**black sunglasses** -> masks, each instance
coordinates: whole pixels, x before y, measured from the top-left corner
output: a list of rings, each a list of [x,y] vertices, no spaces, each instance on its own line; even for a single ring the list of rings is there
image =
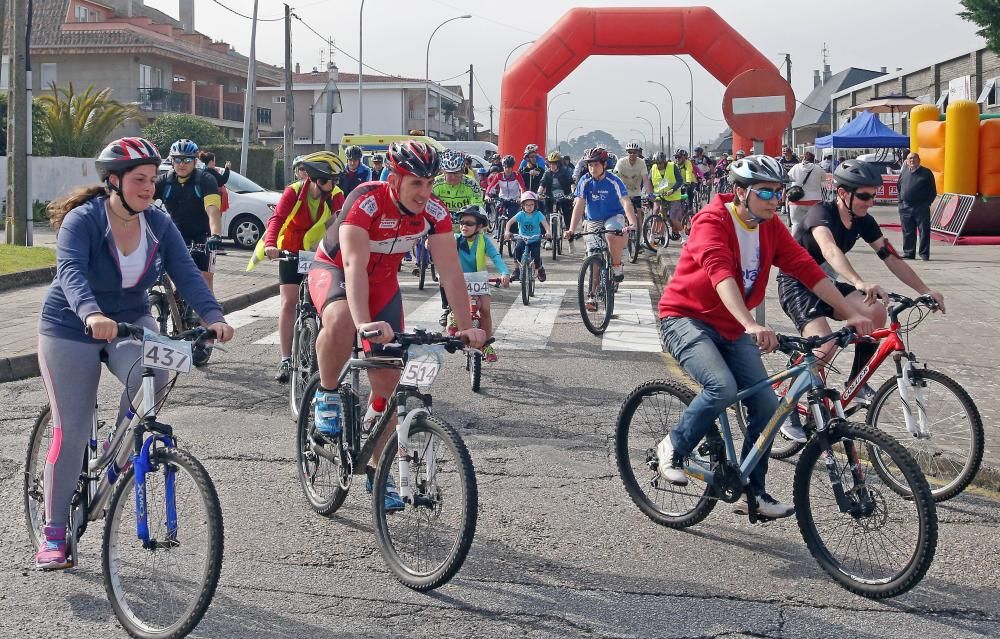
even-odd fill
[[[176,157],[172,159],[172,163],[177,164],[190,164],[194,162],[194,158],[188,157]]]
[[[859,200],[864,201],[868,201],[873,200],[877,195],[873,193],[868,193],[856,192],[852,195]]]
[[[466,227],[470,227],[479,226],[479,221],[462,220],[459,223],[460,226]]]
[[[328,178],[318,177],[313,179],[313,180],[317,185],[322,186],[326,185],[328,183],[332,181]]]

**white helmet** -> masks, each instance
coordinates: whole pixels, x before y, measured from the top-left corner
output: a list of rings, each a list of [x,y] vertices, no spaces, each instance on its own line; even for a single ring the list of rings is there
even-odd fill
[[[441,170],[446,173],[464,172],[464,161],[463,154],[454,152],[449,150],[442,154],[441,155]]]
[[[775,182],[783,184],[791,181],[782,165],[772,157],[765,155],[752,155],[738,159],[730,165],[729,170],[730,180],[734,183],[745,186],[763,182]]]
[[[627,144],[625,148],[626,152],[633,151],[640,151],[640,148],[637,142],[629,142],[631,143]]]
[[[523,203],[528,200],[531,200],[537,202],[538,196],[535,192],[531,191],[526,191],[521,194],[520,198],[520,202]]]

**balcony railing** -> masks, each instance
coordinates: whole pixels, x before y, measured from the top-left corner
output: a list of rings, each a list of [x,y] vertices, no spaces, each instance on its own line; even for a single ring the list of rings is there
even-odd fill
[[[211,118],[219,118],[219,100],[200,96],[196,97],[195,115]]]
[[[225,120],[238,121],[243,122],[244,104],[240,103],[225,102],[223,105],[223,119]]]
[[[162,112],[190,113],[190,94],[161,88],[138,88],[138,100],[140,111]]]

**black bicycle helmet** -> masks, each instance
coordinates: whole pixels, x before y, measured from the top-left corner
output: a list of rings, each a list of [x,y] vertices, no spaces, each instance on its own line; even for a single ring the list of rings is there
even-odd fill
[[[833,173],[833,181],[836,186],[842,187],[851,192],[862,187],[879,187],[884,183],[878,168],[874,165],[860,160],[852,159],[840,163]]]
[[[432,178],[438,175],[440,168],[440,156],[435,148],[425,143],[411,140],[393,142],[388,149],[387,158],[391,171],[403,175],[411,175],[423,178]]]
[[[597,162],[606,163],[609,155],[606,149],[600,146],[585,150],[583,156],[584,163]]]
[[[345,156],[348,160],[358,160],[362,159],[362,150],[359,146],[355,145],[351,145],[346,148],[344,152]]]
[[[465,216],[473,216],[479,225],[485,226],[489,224],[489,220],[487,216],[478,205],[472,204],[474,205],[469,205],[459,210],[455,219],[461,220]]]
[[[505,155],[502,159],[502,166],[505,168],[514,168],[516,161],[513,155]]]

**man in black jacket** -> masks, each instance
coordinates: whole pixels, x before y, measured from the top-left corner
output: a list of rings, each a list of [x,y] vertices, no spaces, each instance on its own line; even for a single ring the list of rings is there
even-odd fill
[[[914,259],[917,253],[923,261],[929,260],[930,235],[930,207],[937,194],[934,175],[929,169],[921,166],[919,156],[912,152],[907,155],[906,164],[902,169],[899,179],[899,212],[903,236],[903,259]],[[919,231],[919,247],[917,244]]]

